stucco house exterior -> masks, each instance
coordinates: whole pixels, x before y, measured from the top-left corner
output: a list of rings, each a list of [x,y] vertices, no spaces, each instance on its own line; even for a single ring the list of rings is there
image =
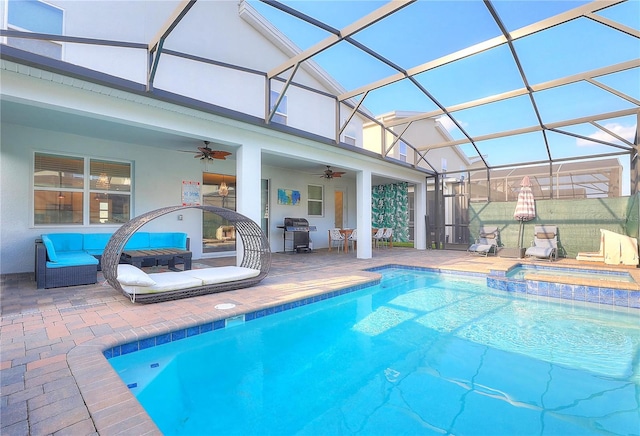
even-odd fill
[[[34,267],[34,240],[44,233],[65,232],[113,232],[122,222],[147,211],[184,202],[185,185],[201,185],[199,202],[222,183],[214,180],[232,181],[234,209],[262,224],[274,251],[283,251],[282,223],[285,217],[303,217],[318,229],[312,236],[315,248],[327,247],[327,230],[336,226],[358,228],[361,235],[371,232],[371,186],[402,182],[409,186],[415,199],[414,217],[424,217],[428,168],[397,163],[382,151],[365,146],[367,129],[362,127],[374,119],[363,107],[352,117],[349,104],[337,103],[331,96],[340,92],[340,86],[313,62],[303,62],[289,81],[289,72],[271,77],[268,72],[288,61],[299,49],[245,2],[199,1],[187,12],[174,2],[52,1],[27,3],[36,9],[22,10],[21,2],[2,2],[0,16],[4,17],[3,29],[60,35],[58,42],[4,36],[1,57],[1,142],[0,267],[3,274],[30,272]],[[189,235],[194,259],[221,254],[205,250],[202,211],[191,209],[178,216],[168,216],[149,224],[150,228],[185,232]],[[193,159],[205,140],[214,149],[232,153],[224,160]],[[415,248],[426,248],[424,219],[413,219]],[[297,191],[301,199],[295,204],[278,204],[278,190]],[[323,172],[327,165],[346,174],[339,178],[324,179]],[[371,244],[358,244],[357,257],[371,258]],[[43,22],[53,27],[40,28]]]

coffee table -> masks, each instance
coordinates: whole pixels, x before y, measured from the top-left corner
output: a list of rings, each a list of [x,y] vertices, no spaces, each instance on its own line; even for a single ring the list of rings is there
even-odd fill
[[[166,261],[170,270],[181,271],[175,267],[176,259],[181,259],[184,263],[184,270],[190,270],[192,266],[192,252],[186,250],[174,249],[146,249],[142,250],[129,250],[123,251],[121,258],[122,262],[131,264],[141,269],[142,263],[146,260],[153,260],[155,265],[164,261]]]

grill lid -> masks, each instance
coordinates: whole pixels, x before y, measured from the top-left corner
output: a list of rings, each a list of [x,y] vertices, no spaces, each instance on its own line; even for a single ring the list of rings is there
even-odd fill
[[[309,227],[309,223],[307,219],[303,218],[296,218],[286,217],[288,218],[284,218],[284,226],[287,227]]]

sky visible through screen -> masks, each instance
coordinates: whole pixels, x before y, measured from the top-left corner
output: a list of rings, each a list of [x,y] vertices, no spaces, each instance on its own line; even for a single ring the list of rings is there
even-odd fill
[[[353,35],[354,39],[403,69],[407,70],[500,36],[500,28],[483,1],[441,1],[421,0]],[[637,35],[630,35],[585,16],[564,24],[517,39],[513,43],[527,82],[532,86],[640,58],[640,43]],[[416,79],[441,106],[448,107],[526,87],[512,53],[506,44],[416,75]],[[640,97],[640,68],[636,67],[624,71],[597,77],[597,84],[584,81],[535,93],[535,101],[542,123],[546,124],[635,108]],[[459,124],[472,137],[535,126],[539,124],[531,99],[526,95],[452,113]],[[349,91],[392,76],[396,70],[343,41],[311,58]],[[492,167],[549,159],[541,132],[477,142],[478,149]],[[588,3],[583,1],[500,1],[490,2],[507,30],[511,32]],[[405,80],[369,93],[362,104],[375,115],[398,111],[430,112],[439,106],[411,83]],[[384,5],[382,1],[305,0],[282,2],[339,30]],[[251,1],[252,5],[300,48],[304,50],[325,39],[330,33],[258,1]],[[549,132],[547,138],[553,160],[616,152],[620,149],[571,136]],[[631,0],[597,12],[598,16],[615,22],[637,33],[640,29],[640,0]],[[630,115],[597,121],[600,125],[632,143],[636,133],[637,116]],[[602,139],[624,144],[590,123],[586,122],[562,128],[566,131],[588,138]],[[441,120],[453,139],[464,139],[465,135],[445,116]],[[470,157],[478,157],[477,151],[469,144],[459,146]],[[600,84],[631,96],[632,102],[607,91]],[[628,180],[628,156],[619,156],[626,174],[622,180]],[[623,194],[628,194],[628,181],[623,188]]]

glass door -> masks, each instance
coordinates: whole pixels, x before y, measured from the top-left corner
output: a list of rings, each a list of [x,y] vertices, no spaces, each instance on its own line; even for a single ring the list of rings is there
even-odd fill
[[[202,221],[203,253],[222,253],[236,251],[235,227],[226,220],[215,214],[204,211]],[[208,173],[203,173],[202,196],[203,205],[213,206],[236,210],[236,177],[224,174]]]
[[[270,191],[269,186],[270,184],[268,179],[261,179],[261,209],[263,212],[261,220],[261,228],[265,235],[269,238],[269,221],[270,223],[269,214],[269,200],[270,196],[269,195]]]

